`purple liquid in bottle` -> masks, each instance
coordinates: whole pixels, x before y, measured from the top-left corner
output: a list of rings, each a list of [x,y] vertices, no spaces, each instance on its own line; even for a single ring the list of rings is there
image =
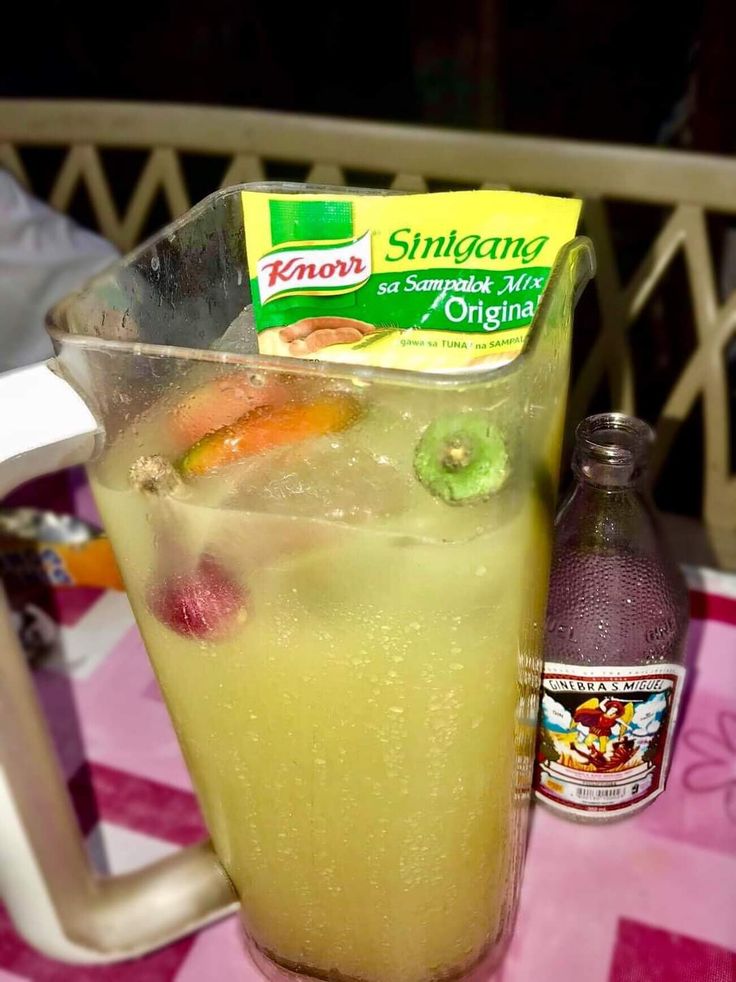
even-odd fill
[[[601,822],[621,817],[648,805],[664,788],[672,735],[683,681],[684,644],[687,626],[687,595],[683,581],[660,536],[653,510],[639,488],[652,435],[644,422],[621,414],[604,414],[586,419],[578,428],[574,465],[576,484],[560,510],[557,521],[545,640],[545,659],[535,786],[537,799],[572,820]]]

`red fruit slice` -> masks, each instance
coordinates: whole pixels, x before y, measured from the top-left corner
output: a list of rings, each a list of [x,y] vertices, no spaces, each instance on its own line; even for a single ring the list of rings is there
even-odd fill
[[[263,384],[256,384],[253,378],[242,372],[232,372],[214,379],[193,390],[178,404],[169,417],[169,425],[172,436],[183,447],[189,447],[207,434],[230,424],[245,414],[263,406],[277,406],[285,403],[289,390],[283,381],[265,377],[258,380]]]
[[[182,635],[204,640],[220,640],[229,634],[247,618],[247,593],[211,556],[203,555],[194,571],[169,577],[161,584],[153,588],[149,597],[149,607],[156,617],[170,629]]]

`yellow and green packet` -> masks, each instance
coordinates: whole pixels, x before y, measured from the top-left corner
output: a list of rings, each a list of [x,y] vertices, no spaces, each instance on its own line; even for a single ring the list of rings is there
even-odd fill
[[[247,256],[260,353],[426,371],[449,371],[506,364],[520,353],[560,248],[575,235],[581,204],[579,200],[503,191],[474,191],[403,195],[346,193],[289,193],[244,190],[242,194]]]

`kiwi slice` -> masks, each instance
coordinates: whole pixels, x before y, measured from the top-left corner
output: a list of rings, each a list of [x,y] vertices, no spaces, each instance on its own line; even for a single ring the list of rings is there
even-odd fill
[[[469,504],[487,499],[500,490],[510,474],[509,457],[505,441],[499,428],[480,413],[459,413],[440,417],[427,427],[417,445],[414,456],[414,467],[417,478],[432,495],[450,504]]]

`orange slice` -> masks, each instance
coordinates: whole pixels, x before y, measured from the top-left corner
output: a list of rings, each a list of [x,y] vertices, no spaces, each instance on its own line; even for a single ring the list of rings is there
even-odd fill
[[[308,403],[260,407],[244,415],[233,423],[203,437],[183,455],[176,467],[185,479],[211,473],[245,458],[276,448],[300,442],[345,429],[357,419],[360,410],[357,401],[347,395],[331,395]]]

